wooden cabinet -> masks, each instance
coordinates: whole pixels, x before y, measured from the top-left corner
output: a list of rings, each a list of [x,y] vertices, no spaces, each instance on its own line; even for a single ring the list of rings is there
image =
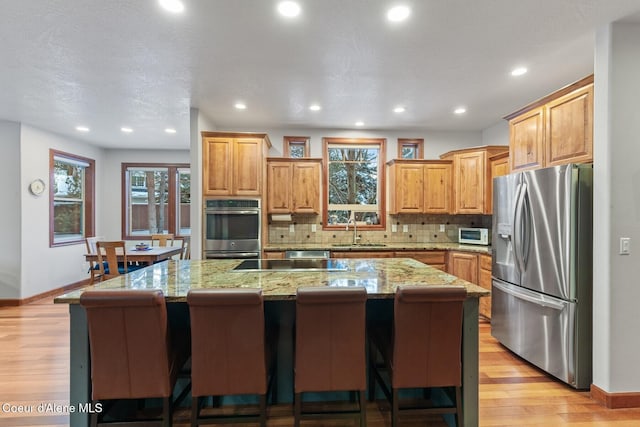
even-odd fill
[[[485,289],[491,291],[491,287],[492,283],[491,279],[492,275],[492,259],[490,255],[480,254],[479,256],[478,285]],[[479,314],[490,320],[491,316],[491,296],[484,297],[481,297],[479,301]]]
[[[267,213],[305,213],[320,214],[320,185],[321,159],[280,159],[268,158],[267,163]]]
[[[450,251],[448,259],[448,273],[467,281],[476,284],[478,283],[478,255],[471,253],[454,251]]]
[[[390,213],[394,214],[405,213],[425,213],[442,214],[451,212],[451,202],[452,162],[439,160],[404,160],[396,159],[387,163],[389,168],[389,187]]]
[[[203,196],[260,196],[262,192],[263,170],[263,144],[270,144],[267,134],[243,134],[208,132],[202,132],[203,168]]]
[[[593,161],[593,76],[589,76],[537,101],[506,117],[509,121],[510,137],[510,155],[511,171],[534,169],[568,163],[584,163]]]
[[[453,214],[486,214],[491,212],[492,194],[491,172],[489,158],[497,154],[508,152],[508,146],[484,146],[454,151],[443,154],[441,158],[453,161]]]
[[[399,251],[395,252],[395,258],[411,258],[446,272],[446,251],[432,250],[426,250],[424,251]]]
[[[509,174],[509,152],[505,152],[500,154],[492,156],[489,160],[490,164],[490,179],[488,185],[489,187],[486,193],[488,197],[488,202],[486,208],[486,214],[493,214],[493,178]]]

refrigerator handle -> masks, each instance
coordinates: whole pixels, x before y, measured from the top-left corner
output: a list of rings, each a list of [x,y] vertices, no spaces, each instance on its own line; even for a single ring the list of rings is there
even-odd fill
[[[525,269],[523,254],[523,214],[524,194],[526,190],[526,183],[518,184],[516,191],[516,201],[514,210],[513,233],[513,248],[515,261],[520,272],[523,273]]]
[[[564,304],[546,299],[543,297],[538,297],[527,294],[518,290],[512,289],[494,281],[493,286],[503,292],[513,296],[516,298],[544,307],[553,309],[561,311],[565,308]]]

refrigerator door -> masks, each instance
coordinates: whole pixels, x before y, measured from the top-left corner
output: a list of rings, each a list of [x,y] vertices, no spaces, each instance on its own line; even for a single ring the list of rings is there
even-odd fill
[[[522,186],[522,173],[517,173],[495,178],[493,182],[493,190],[494,194],[493,203],[492,238],[492,275],[497,278],[515,284],[520,284],[521,273],[517,263],[514,244],[515,234],[514,222],[517,202],[520,198]]]
[[[516,218],[521,227],[516,227],[515,250],[517,263],[521,266],[521,280],[519,284],[528,289],[567,300],[575,300],[575,295],[571,288],[571,278],[570,274],[572,266],[571,252],[572,246],[572,229],[575,225],[576,213],[572,206],[575,201],[577,181],[573,175],[578,173],[572,164],[523,172],[521,202],[516,208]]]
[[[512,351],[540,368],[573,386],[579,388],[588,387],[591,379],[589,371],[582,379],[576,376],[577,354],[575,350],[576,314],[577,304],[547,296],[493,279],[492,286],[492,335]]]

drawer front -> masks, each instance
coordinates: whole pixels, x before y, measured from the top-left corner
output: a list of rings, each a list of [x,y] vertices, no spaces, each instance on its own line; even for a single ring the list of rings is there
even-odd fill
[[[426,264],[431,265],[437,268],[441,265],[444,266],[446,263],[446,251],[398,251],[395,256],[398,257],[411,258]]]
[[[480,255],[479,260],[480,258],[480,268],[484,270],[488,270],[490,272],[492,269],[492,259],[490,255],[486,255],[482,254],[484,255]]]

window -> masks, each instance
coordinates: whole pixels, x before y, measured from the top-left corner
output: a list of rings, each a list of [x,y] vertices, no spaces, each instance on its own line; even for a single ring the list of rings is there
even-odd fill
[[[191,234],[190,223],[190,188],[191,178],[189,164],[139,164],[123,163],[122,167],[123,179],[123,239],[134,239],[157,233],[169,233],[179,236],[186,236]]]
[[[309,157],[310,153],[309,141],[310,139],[309,137],[305,137],[285,136],[283,146],[283,157],[298,158]]]
[[[59,246],[84,242],[85,238],[94,234],[94,223],[95,161],[90,159],[50,149],[50,247]]]
[[[344,228],[350,219],[355,219],[359,228],[374,229],[385,229],[385,191],[384,187],[385,139],[362,139],[324,138],[324,162],[325,174],[323,224],[325,229],[338,228]]]
[[[424,156],[424,139],[404,139],[400,138],[398,141],[398,158],[403,159],[422,159]]]

